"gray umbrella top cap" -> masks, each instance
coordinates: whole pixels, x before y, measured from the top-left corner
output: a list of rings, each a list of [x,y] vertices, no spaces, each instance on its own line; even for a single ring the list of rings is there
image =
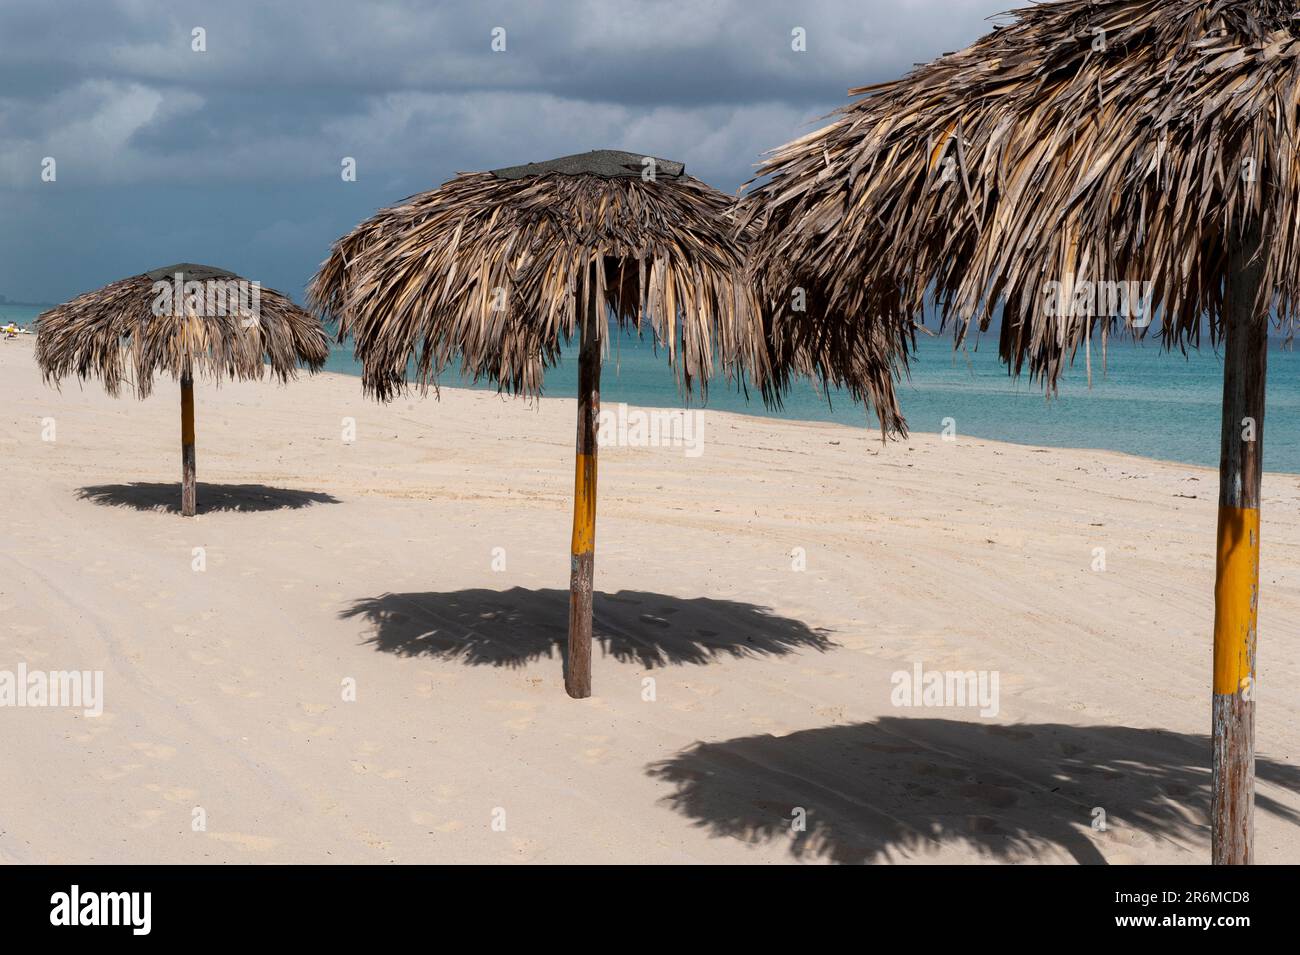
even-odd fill
[[[645,169],[649,168],[648,160],[653,161],[654,178],[678,179],[684,175],[684,163],[618,150],[594,150],[589,152],[571,155],[544,162],[534,163],[491,170],[491,174],[500,179],[511,180],[554,173],[565,175],[592,175],[604,178],[642,178]]]
[[[153,281],[171,280],[180,272],[182,282],[204,282],[216,279],[238,279],[239,277],[233,273],[214,267],[190,263],[179,263],[171,266],[155,269],[145,274]]]

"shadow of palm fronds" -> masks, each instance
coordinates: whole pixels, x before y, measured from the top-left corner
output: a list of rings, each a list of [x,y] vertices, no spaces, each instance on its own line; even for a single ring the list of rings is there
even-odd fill
[[[341,502],[329,493],[272,487],[259,484],[212,484],[198,483],[196,492],[199,513],[220,511],[253,512],[302,508],[317,504],[336,504]],[[89,486],[78,488],[78,498],[102,505],[132,508],[141,511],[162,511],[179,513],[181,491],[179,483],[130,483]]]
[[[1057,848],[1081,863],[1105,864],[1104,849],[1126,845],[1135,832],[1191,850],[1190,862],[1209,860],[1210,739],[1206,736],[1128,727],[1045,724],[1002,725],[937,719],[884,717],[874,722],[812,729],[783,736],[759,735],[697,745],[647,768],[648,774],[676,788],[664,801],[713,835],[753,843],[786,841],[794,858],[846,864],[897,861],[951,844],[964,844],[996,862],[1031,861]],[[1259,756],[1256,808],[1300,826],[1300,767]],[[796,806],[806,811],[806,828],[796,832],[792,822]],[[1107,833],[1092,829],[1096,809],[1105,812]]]
[[[535,659],[560,655],[567,641],[569,591],[514,588],[504,591],[473,589],[447,593],[391,593],[357,601],[339,615],[344,618],[363,617],[372,627],[367,641],[382,651],[406,656],[427,655],[477,665],[520,667]],[[633,661],[646,668],[675,664],[706,664],[717,658],[780,655],[806,649],[825,651],[835,646],[826,632],[747,603],[706,598],[682,598],[649,592],[621,591],[615,594],[594,594],[593,638],[604,653],[622,662]]]

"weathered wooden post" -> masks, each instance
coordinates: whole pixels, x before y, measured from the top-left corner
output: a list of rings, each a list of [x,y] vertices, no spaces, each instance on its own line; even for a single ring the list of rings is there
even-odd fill
[[[585,698],[591,695],[592,614],[597,486],[597,423],[600,407],[601,337],[598,326],[604,315],[603,303],[596,301],[597,289],[594,266],[588,270],[588,280],[578,286],[576,308],[583,308],[579,370],[574,510],[571,550],[571,570],[568,654],[565,675],[566,692],[573,698]]]
[[[1233,240],[1226,282],[1224,383],[1216,571],[1212,716],[1213,762],[1211,833],[1213,864],[1249,864],[1253,862],[1254,756],[1254,704],[1259,587],[1260,501],[1268,328],[1268,299],[1260,296],[1265,256],[1258,227]]]
[[[194,516],[196,512],[196,474],[194,400],[192,372],[187,362],[181,376],[181,417],[182,453],[182,495],[181,512],[182,516]]]

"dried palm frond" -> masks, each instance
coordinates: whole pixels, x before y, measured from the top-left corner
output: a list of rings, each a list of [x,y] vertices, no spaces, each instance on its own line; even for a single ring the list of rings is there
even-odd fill
[[[329,343],[322,325],[281,293],[249,283],[228,271],[183,263],[120,280],[42,313],[37,319],[36,358],[48,383],[75,373],[81,379],[99,377],[110,394],[116,395],[125,381],[143,398],[150,394],[155,374],[164,372],[179,380],[184,373],[214,379],[261,379],[268,369],[282,381],[294,376],[299,362],[313,372],[320,369],[328,356]],[[197,296],[186,298],[184,283],[196,283]],[[241,299],[238,288],[247,290]]]
[[[807,288],[809,319],[778,313],[776,327],[807,327],[814,339],[845,324],[884,344],[893,360],[907,362],[913,326],[931,300],[960,343],[974,323],[983,330],[1002,304],[1001,355],[1018,374],[1025,365],[1053,389],[1064,365],[1099,332],[1103,340],[1118,324],[1139,331],[1156,313],[1164,346],[1198,345],[1205,314],[1212,342],[1219,342],[1228,249],[1258,231],[1265,235],[1266,288],[1280,320],[1293,329],[1300,292],[1300,169],[1296,154],[1297,96],[1300,91],[1300,24],[1293,1],[1264,0],[1064,0],[1015,11],[1008,23],[967,48],[920,67],[899,80],[850,91],[863,97],[842,108],[832,124],[775,150],[758,171],[767,179],[745,203],[745,221],[762,229],[753,254],[766,302],[787,302],[793,287]],[[1087,311],[1101,290],[1117,291],[1140,290],[1151,297],[1145,314]]]
[[[593,296],[613,310],[620,325],[648,326],[687,390],[706,387],[718,356],[727,375],[747,370],[762,388],[766,379],[766,356],[741,249],[731,237],[730,200],[666,160],[656,160],[653,180],[641,179],[641,157],[622,153],[635,175],[600,169],[596,161],[612,155],[605,151],[531,166],[459,175],[448,183],[382,211],[339,240],[310,285],[307,300],[325,315],[338,318],[340,339],[353,334],[366,389],[385,401],[403,388],[412,357],[416,382],[426,387],[458,358],[465,376],[488,379],[508,393],[541,394],[544,368],[557,362],[561,343],[576,333]]]
[[[561,344],[575,335],[593,298],[613,312],[620,326],[648,332],[663,346],[684,390],[704,393],[717,361],[728,378],[753,381],[769,404],[778,404],[792,374],[811,370],[800,341],[775,351],[765,331],[745,261],[745,235],[735,228],[732,199],[685,173],[681,163],[604,149],[538,164],[463,175],[373,216],[337,242],[308,289],[308,301],[324,315],[339,319],[340,339],[352,333],[366,389],[384,401],[405,387],[412,361],[415,381],[425,388],[457,360],[464,376],[492,381],[504,392],[539,395],[545,368],[557,362]],[[606,338],[605,322],[598,323],[598,335]]]

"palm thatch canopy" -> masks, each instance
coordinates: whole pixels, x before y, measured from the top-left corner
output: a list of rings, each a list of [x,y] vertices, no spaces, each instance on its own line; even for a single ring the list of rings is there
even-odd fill
[[[337,242],[308,289],[308,299],[325,316],[338,318],[340,339],[353,334],[366,390],[385,401],[405,387],[408,366],[414,358],[414,379],[425,388],[458,358],[464,375],[490,380],[506,393],[541,394],[544,369],[558,361],[561,343],[575,334],[593,304],[604,303],[624,326],[649,327],[687,391],[706,388],[717,357],[729,377],[746,371],[764,392],[771,385],[766,348],[741,244],[734,238],[730,198],[685,173],[682,164],[626,152],[602,150],[547,162],[466,174],[378,213]],[[602,341],[607,337],[603,320],[596,329]]]
[[[1264,282],[1280,319],[1293,326],[1300,289],[1300,169],[1296,155],[1297,97],[1300,92],[1300,20],[1291,0],[1065,0],[1014,11],[1011,21],[964,50],[946,55],[899,80],[850,91],[863,97],[840,110],[830,125],[776,150],[758,171],[769,178],[746,205],[762,229],[754,257],[768,300],[786,301],[792,285],[808,288],[808,309],[827,327],[865,323],[892,346],[892,358],[907,361],[913,324],[932,295],[943,323],[954,322],[959,342],[974,323],[986,328],[999,302],[1004,306],[1000,353],[1017,374],[1025,364],[1051,387],[1082,345],[1137,316],[1089,314],[1082,304],[1105,283],[1152,283],[1147,288],[1165,346],[1198,345],[1203,313],[1213,342],[1221,338],[1225,280],[1230,244],[1264,240]]]
[[[166,372],[178,379],[189,373],[211,378],[258,379],[268,370],[282,381],[295,376],[298,362],[314,372],[324,365],[330,348],[322,324],[283,295],[221,269],[184,263],[119,280],[48,311],[38,316],[36,357],[47,381],[53,382],[74,373],[81,379],[99,377],[110,394],[116,395],[124,381],[132,385],[142,399],[151,393],[155,373]]]

